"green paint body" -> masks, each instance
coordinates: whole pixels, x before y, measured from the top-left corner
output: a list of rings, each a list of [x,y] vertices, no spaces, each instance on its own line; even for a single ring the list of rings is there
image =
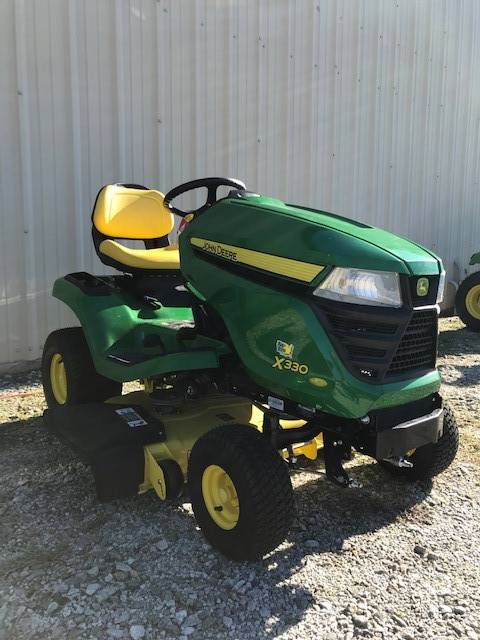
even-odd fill
[[[384,384],[373,384],[357,379],[346,369],[313,311],[304,300],[239,275],[221,264],[201,259],[189,242],[193,236],[314,264],[396,272],[409,275],[437,275],[443,270],[440,259],[431,252],[399,236],[338,216],[288,205],[273,198],[251,195],[247,197],[222,200],[190,223],[180,237],[181,270],[192,292],[218,312],[227,326],[234,349],[241,363],[253,380],[275,395],[346,418],[360,417],[374,409],[404,404],[426,396],[438,390],[441,381],[437,370],[406,381]],[[173,371],[219,367],[219,356],[229,352],[229,347],[221,341],[199,337],[179,349],[175,328],[168,327],[168,322],[191,319],[190,309],[165,309],[157,311],[141,305],[127,294],[113,293],[106,297],[86,295],[61,278],[55,284],[54,295],[68,304],[76,314],[84,328],[97,370],[104,375],[122,381],[145,378]],[[153,358],[131,367],[123,367],[107,357],[122,352],[144,353],[143,338],[149,332],[160,335],[166,346],[166,355],[155,355],[155,347],[151,347]],[[294,360],[308,367],[308,374],[282,370],[274,367],[277,339],[294,345]],[[310,285],[312,290],[330,270],[326,269]],[[312,385],[312,379],[323,379],[322,386]]]
[[[439,273],[441,262],[435,254],[404,238],[380,229],[336,215],[287,205],[279,200],[262,196],[251,196],[247,198],[222,200],[208,211],[192,221],[186,230],[187,237],[195,236],[315,264],[331,265],[371,270],[390,271],[411,275],[435,275]],[[188,256],[184,253],[185,242],[180,241],[182,267]]]
[[[62,277],[54,283],[53,295],[67,304],[74,312],[82,325],[97,371],[101,374],[114,380],[125,382],[167,373],[187,370],[217,368],[219,364],[218,355],[229,352],[227,347],[220,341],[201,336],[181,343],[177,339],[178,330],[173,324],[192,320],[192,313],[190,308],[163,308],[158,310],[143,304],[125,292],[113,291],[107,295],[87,295],[76,286]],[[145,337],[154,334],[162,340],[165,350],[161,356],[159,346],[145,347],[144,343]],[[148,357],[143,362],[127,366],[115,358],[135,357],[140,354]]]
[[[469,264],[470,265],[480,264],[480,252],[476,252],[478,253],[473,254],[470,259]]]

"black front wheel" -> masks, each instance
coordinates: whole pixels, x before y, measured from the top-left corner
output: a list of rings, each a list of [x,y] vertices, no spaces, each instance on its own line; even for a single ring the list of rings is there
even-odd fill
[[[237,561],[258,559],[276,547],[285,539],[291,524],[294,511],[292,487],[287,465],[267,440],[253,427],[246,425],[225,425],[214,429],[198,439],[191,452],[188,470],[188,483],[192,506],[197,522],[209,543],[228,557]]]
[[[81,326],[53,331],[48,337],[44,346],[41,369],[44,394],[48,407],[52,408],[62,405],[68,405],[103,401],[111,397],[121,394],[122,384],[107,378],[97,373]]]
[[[451,464],[455,458],[458,450],[459,442],[459,432],[457,423],[454,415],[449,405],[444,405],[443,430],[443,434],[436,443],[428,444],[415,449],[406,459],[414,465],[411,467],[397,467],[386,461],[379,461],[382,467],[392,475],[402,478],[409,481],[424,480],[430,479],[446,470]]]

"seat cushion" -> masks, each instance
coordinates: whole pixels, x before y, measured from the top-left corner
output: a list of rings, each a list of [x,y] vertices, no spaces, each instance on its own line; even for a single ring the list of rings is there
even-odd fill
[[[139,188],[135,188],[119,184],[114,184],[103,187],[97,197],[93,213],[93,225],[101,234],[113,238],[136,239],[140,240],[161,238],[172,231],[174,224],[173,214],[164,204],[164,196],[160,191]]]
[[[111,258],[124,266],[136,269],[157,270],[180,270],[180,260],[178,247],[174,245],[153,249],[132,249],[124,246],[113,240],[108,239],[101,242],[99,249],[100,253]]]

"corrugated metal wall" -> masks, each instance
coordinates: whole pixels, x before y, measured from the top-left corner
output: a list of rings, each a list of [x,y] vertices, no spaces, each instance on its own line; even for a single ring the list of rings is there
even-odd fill
[[[0,363],[38,357],[47,332],[72,320],[66,310],[49,296],[53,279],[71,270],[101,270],[90,243],[90,209],[99,186],[112,181],[135,181],[166,190],[185,180],[215,174],[242,177],[250,189],[357,218],[409,236],[439,252],[453,277],[455,260],[462,272],[471,253],[480,247],[479,185],[480,65],[480,3],[476,0],[216,0],[1,0],[0,15]]]

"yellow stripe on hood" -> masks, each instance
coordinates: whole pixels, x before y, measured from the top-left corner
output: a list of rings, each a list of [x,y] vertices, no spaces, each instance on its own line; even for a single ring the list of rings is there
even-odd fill
[[[192,245],[208,253],[227,260],[252,267],[305,282],[311,282],[325,267],[288,258],[273,255],[253,250],[199,238],[192,237],[191,240]]]

